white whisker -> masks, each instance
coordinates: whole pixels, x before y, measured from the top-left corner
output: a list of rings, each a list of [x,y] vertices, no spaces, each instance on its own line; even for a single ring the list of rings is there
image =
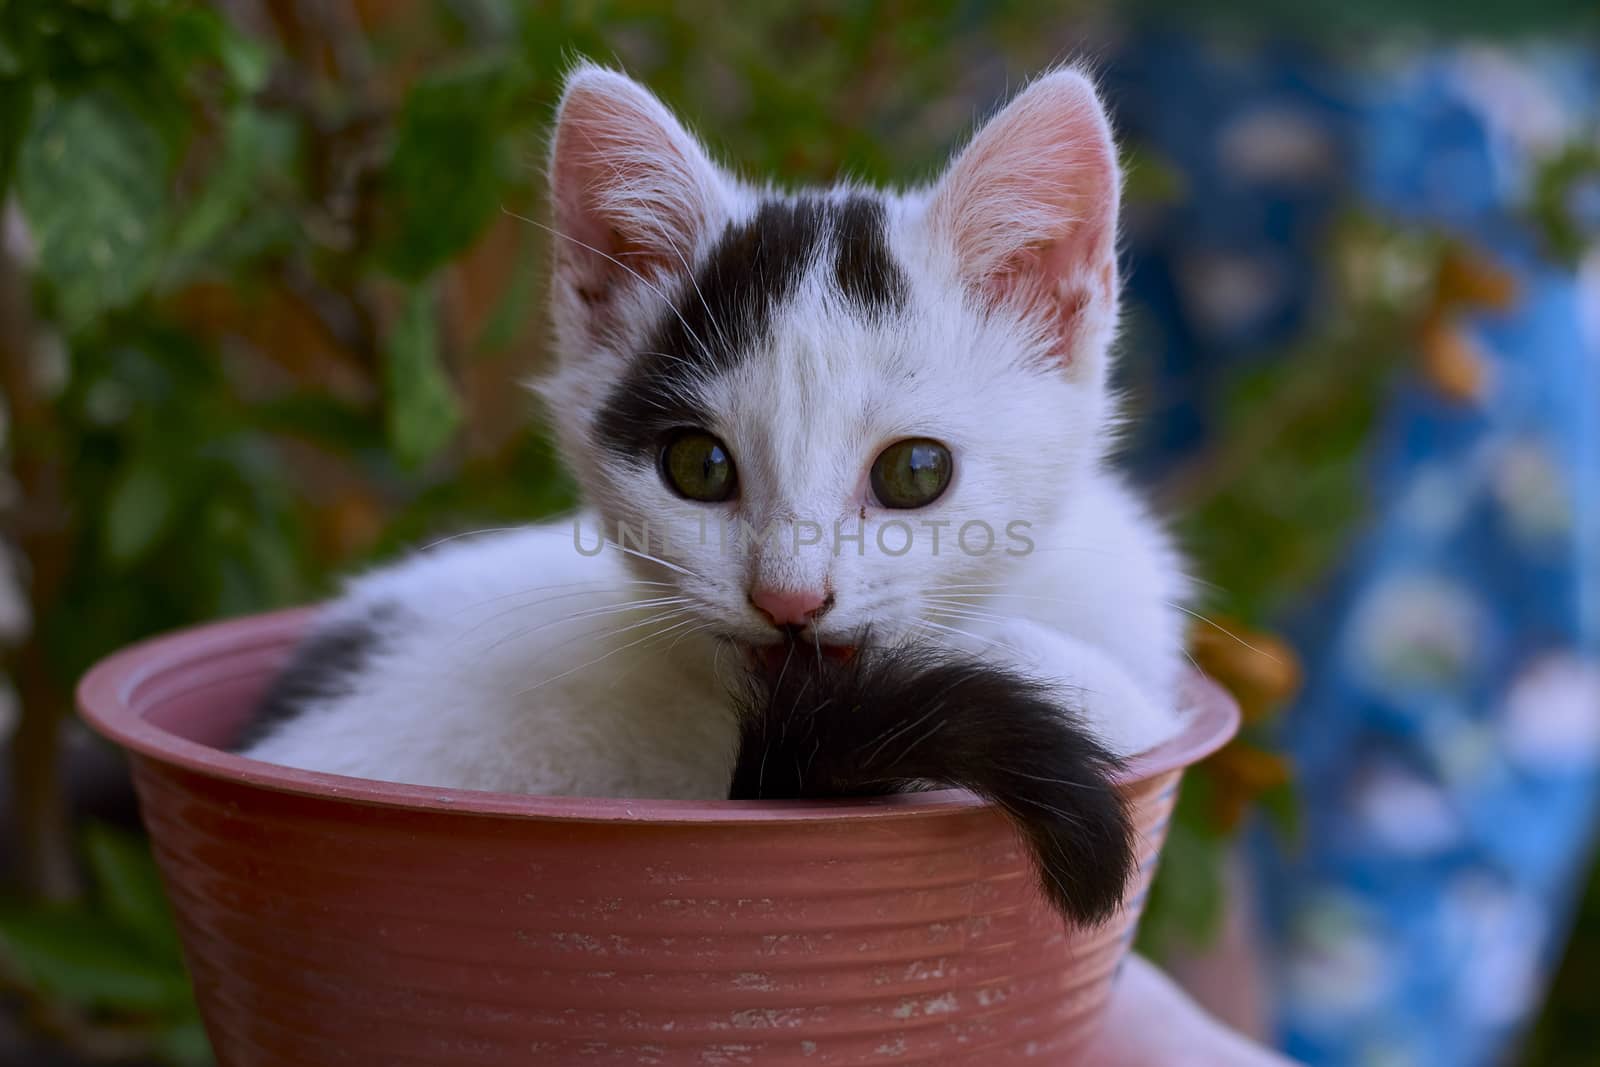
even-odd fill
[[[583,595],[607,591],[619,585],[643,585],[668,588],[675,588],[675,583],[641,579],[604,579],[579,582],[563,582],[525,588],[480,599],[452,611],[446,617],[453,617],[491,604],[550,590],[572,590],[571,595]]]
[[[481,535],[514,532],[531,528],[526,525],[483,528],[465,531],[442,537],[423,545],[414,551],[421,552],[426,552],[441,545],[465,538]]]
[[[1265,657],[1275,663],[1283,663],[1279,658],[1262,649],[1258,648],[1213,620],[1180,604],[1168,601],[1168,605],[1199,621],[1206,623],[1244,647],[1257,654]]]
[[[707,322],[716,332],[719,342],[726,348],[730,348],[729,341],[720,323],[712,311],[699,285],[693,270],[676,243],[669,240],[669,246],[682,265],[687,276],[707,316]]]
[[[652,562],[689,577],[700,578],[696,573],[686,568],[662,559],[648,553],[626,547],[618,542],[607,540],[605,544],[624,553],[647,561]]]
[[[635,640],[611,650],[600,656],[561,672],[540,682],[535,685],[518,691],[517,696],[524,696],[579,671],[596,665],[654,638],[694,623],[695,619],[691,618],[672,625],[657,633]]]
[[[705,631],[711,629],[716,626],[716,622],[705,622],[700,625],[683,632],[673,639],[665,648],[664,653],[670,653],[685,638]]]
[[[938,623],[924,618],[917,621],[919,625],[929,627],[963,637],[979,641],[995,647],[1005,647],[1002,642],[981,636],[970,631]]]
[[[566,613],[547,622],[552,625],[558,623],[663,604],[687,602],[687,597],[676,595],[629,600],[614,604],[608,604]],[[517,604],[494,613],[480,620],[459,633],[452,641],[462,640],[500,619],[539,608],[558,600],[568,599],[574,596],[590,596],[595,595],[591,589],[575,593],[563,594],[541,598],[533,602]]]
[[[558,650],[577,640],[585,640],[598,641],[649,624],[689,613],[689,609],[681,608],[671,608],[637,622],[603,633],[584,632],[571,636],[543,651],[548,652]],[[486,651],[491,651],[509,642],[521,640],[560,622],[583,620],[558,619],[546,621],[537,625],[506,635],[487,647]]]
[[[944,606],[925,606],[925,612],[941,617],[955,618],[973,622],[992,623],[1003,623],[1009,621],[1006,617],[988,612],[972,611]]]

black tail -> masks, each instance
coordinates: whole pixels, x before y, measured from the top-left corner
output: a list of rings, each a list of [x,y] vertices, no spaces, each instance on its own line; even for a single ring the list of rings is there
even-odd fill
[[[731,799],[777,799],[879,795],[932,784],[967,788],[1003,809],[1023,833],[1037,863],[1044,892],[1063,915],[1084,925],[1103,921],[1117,910],[1134,864],[1133,834],[1124,800],[1111,782],[1120,762],[1082,727],[1059,694],[1012,671],[940,651],[902,648],[860,652],[848,664],[813,656],[800,644],[783,671],[755,679],[742,709],[742,741],[729,794]]]

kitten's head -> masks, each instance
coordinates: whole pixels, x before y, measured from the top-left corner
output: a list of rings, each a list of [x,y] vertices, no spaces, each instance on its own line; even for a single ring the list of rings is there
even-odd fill
[[[728,175],[650,92],[620,74],[586,65],[572,72],[560,107],[549,173],[556,231],[552,298],[560,364],[542,386],[568,458],[607,535],[666,562],[637,564],[692,598],[719,635],[758,646],[792,636],[849,647],[870,621],[876,634],[897,638],[920,624],[964,626],[930,598],[995,581],[1049,543],[1108,435],[1107,365],[1119,298],[1115,248],[1120,176],[1107,119],[1089,80],[1074,70],[1058,70],[1033,82],[982,128],[933,185],[898,195],[852,187],[791,194],[756,189]]]

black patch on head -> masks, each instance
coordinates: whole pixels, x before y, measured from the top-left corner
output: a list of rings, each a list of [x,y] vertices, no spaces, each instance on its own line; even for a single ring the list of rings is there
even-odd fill
[[[1012,671],[939,650],[906,648],[860,652],[847,664],[810,655],[804,644],[795,646],[784,670],[754,678],[741,707],[741,744],[729,793],[731,800],[882,795],[929,782],[969,789],[999,806],[1019,829],[1033,856],[1045,896],[1067,919],[1084,924],[1100,923],[1116,912],[1135,867],[1134,838],[1125,800],[1112,782],[1121,762],[1093,738],[1053,691]]]
[[[763,202],[751,219],[729,224],[691,279],[683,279],[669,295],[677,310],[668,309],[646,341],[629,372],[609,396],[597,419],[597,436],[605,446],[627,458],[640,458],[652,449],[664,431],[682,425],[704,425],[707,415],[692,404],[694,382],[735,368],[769,334],[776,309],[793,296],[827,240],[833,240],[835,280],[844,295],[865,312],[878,313],[903,306],[908,285],[888,250],[883,204],[862,195],[842,201],[804,196]]]
[[[902,310],[908,298],[909,283],[888,248],[884,204],[879,200],[863,196],[854,196],[838,204],[834,213],[835,277],[840,290],[865,313],[876,314]]]
[[[386,603],[373,606],[363,617],[316,627],[296,648],[286,666],[276,676],[257,707],[254,715],[231,747],[236,752],[245,751],[317,703],[349,694],[354,682],[382,646],[384,633],[399,613],[395,605]]]

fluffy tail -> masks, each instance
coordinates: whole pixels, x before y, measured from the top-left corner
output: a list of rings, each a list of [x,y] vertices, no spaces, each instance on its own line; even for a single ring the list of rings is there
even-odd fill
[[[1021,831],[1036,861],[1043,890],[1062,915],[1081,924],[1096,924],[1115,913],[1134,865],[1133,834],[1124,800],[1111,781],[1120,761],[1085,730],[1057,693],[1014,672],[941,651],[903,648],[861,652],[847,663],[811,656],[803,645],[794,648],[783,670],[756,677],[741,707],[742,737],[730,792],[731,799],[780,799],[880,795],[933,784],[966,788],[1001,807]]]

